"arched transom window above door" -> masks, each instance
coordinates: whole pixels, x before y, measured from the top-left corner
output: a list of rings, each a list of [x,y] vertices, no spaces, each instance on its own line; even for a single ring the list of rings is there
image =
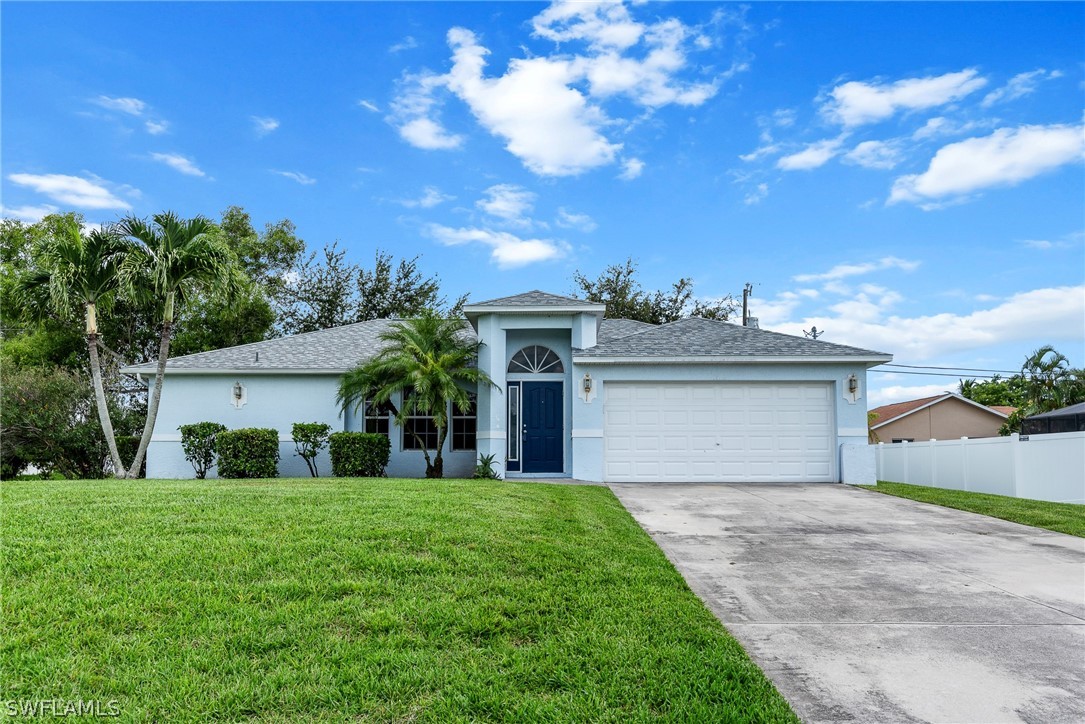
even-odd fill
[[[560,358],[549,348],[539,345],[532,345],[523,348],[513,356],[508,366],[508,373],[563,373],[564,369]]]

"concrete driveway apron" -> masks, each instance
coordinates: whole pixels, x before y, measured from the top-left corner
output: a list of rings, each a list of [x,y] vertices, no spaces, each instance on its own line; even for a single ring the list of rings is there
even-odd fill
[[[767,673],[804,722],[1027,722],[1034,723],[1085,722],[1085,539],[839,485],[753,485],[611,484],[612,490],[645,530],[654,538],[692,587]]]

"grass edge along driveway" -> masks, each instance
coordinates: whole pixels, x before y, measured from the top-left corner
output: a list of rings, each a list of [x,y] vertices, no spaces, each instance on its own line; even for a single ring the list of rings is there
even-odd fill
[[[664,555],[606,488],[481,481],[281,479],[273,480],[20,481],[2,483],[3,635],[0,641],[0,700],[116,700],[123,720],[259,720],[576,721],[798,721],[783,698],[686,584]]]
[[[877,486],[857,486],[868,490],[913,500],[981,514],[1013,522],[1085,538],[1085,506],[1071,503],[1059,503],[964,491],[884,481],[878,481]]]

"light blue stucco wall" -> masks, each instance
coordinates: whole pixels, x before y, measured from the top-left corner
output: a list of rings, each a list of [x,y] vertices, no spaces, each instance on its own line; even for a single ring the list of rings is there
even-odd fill
[[[866,395],[866,367],[860,364],[787,363],[780,364],[580,364],[573,367],[574,384],[572,441],[573,459],[572,475],[577,479],[603,481],[603,407],[607,382],[627,381],[680,382],[702,381],[737,382],[828,382],[833,384],[834,411],[837,440],[837,466],[838,480],[841,473],[840,450],[844,444],[867,444]],[[846,394],[848,377],[853,374],[859,379],[859,395],[853,403]],[[580,389],[584,375],[590,373],[595,394],[589,403]]]
[[[294,422],[322,422],[330,425],[333,431],[354,430],[352,411],[342,416],[335,401],[339,378],[337,374],[301,374],[222,375],[214,374],[188,375],[166,375],[160,408],[148,453],[147,474],[149,478],[193,478],[195,472],[181,450],[179,426],[204,421],[218,422],[232,429],[248,427],[274,428],[279,432],[280,448],[279,474],[283,477],[308,477],[310,473],[304,461],[297,455],[290,435]],[[392,425],[392,456],[387,471],[388,476],[421,477],[426,470],[422,452],[402,449],[400,429]],[[475,452],[452,452],[445,450],[445,477],[468,477],[474,472]],[[237,409],[233,403],[233,385],[238,381],[245,387],[245,404]],[[320,475],[331,475],[330,459],[326,449],[316,458]],[[208,477],[215,477],[216,471],[212,470]]]
[[[573,468],[573,447],[568,440],[573,426],[571,349],[574,344],[594,345],[598,320],[594,315],[577,313],[573,314],[483,314],[477,320],[478,335],[483,342],[478,366],[491,377],[497,387],[479,389],[479,455],[493,454],[503,475],[507,452],[507,383],[511,379],[561,380],[564,385],[565,411],[564,419],[566,439],[563,474],[568,475]],[[507,372],[509,360],[522,348],[534,344],[549,347],[561,358],[565,371],[560,377],[548,375],[536,376],[510,376]]]

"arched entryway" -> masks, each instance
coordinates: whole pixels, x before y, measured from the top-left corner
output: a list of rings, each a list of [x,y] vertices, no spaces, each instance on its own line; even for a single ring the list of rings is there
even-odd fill
[[[564,472],[565,448],[564,415],[564,364],[554,351],[542,345],[527,345],[512,356],[507,369],[508,411],[508,452],[507,469],[511,472],[539,474]]]

